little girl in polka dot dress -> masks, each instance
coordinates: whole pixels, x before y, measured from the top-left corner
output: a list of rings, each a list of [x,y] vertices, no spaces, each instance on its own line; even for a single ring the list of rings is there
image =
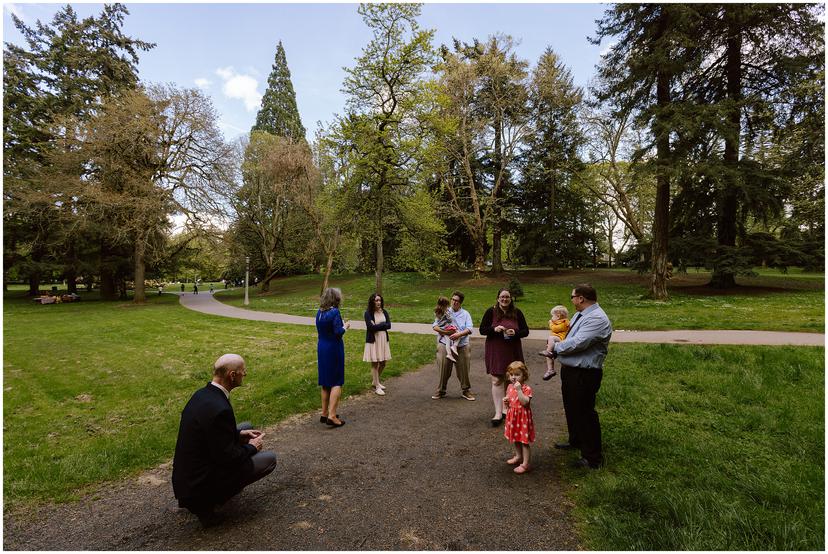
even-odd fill
[[[507,410],[504,435],[514,445],[515,455],[506,462],[511,465],[518,465],[514,469],[515,473],[522,474],[530,471],[530,446],[535,440],[535,432],[532,412],[530,405],[533,393],[531,387],[525,384],[529,377],[528,369],[522,361],[514,361],[507,368],[507,375],[510,382],[504,402],[504,409]]]

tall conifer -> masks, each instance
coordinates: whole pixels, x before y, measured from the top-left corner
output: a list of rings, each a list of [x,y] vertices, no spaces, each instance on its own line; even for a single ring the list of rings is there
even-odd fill
[[[293,87],[284,49],[281,41],[279,41],[276,52],[272,70],[268,78],[268,85],[262,99],[262,104],[256,118],[256,123],[251,130],[258,131],[264,131],[277,136],[285,137],[295,142],[305,141],[305,129],[302,125],[296,102],[295,92]]]

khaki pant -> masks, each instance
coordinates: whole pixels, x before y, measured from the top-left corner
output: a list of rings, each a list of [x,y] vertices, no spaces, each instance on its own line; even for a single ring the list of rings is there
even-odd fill
[[[457,373],[457,377],[460,383],[462,392],[468,392],[471,387],[469,378],[470,358],[470,346],[468,345],[458,348],[457,361],[453,362],[447,359],[446,354],[446,346],[439,342],[437,350],[437,363],[440,374],[440,382],[438,392],[441,395],[445,395],[448,381],[452,373],[452,368],[456,366]]]

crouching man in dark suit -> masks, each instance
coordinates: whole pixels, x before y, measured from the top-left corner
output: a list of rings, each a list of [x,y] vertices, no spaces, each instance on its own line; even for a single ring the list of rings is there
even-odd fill
[[[247,486],[267,475],[276,467],[276,454],[270,451],[261,452],[264,433],[246,424],[237,425],[229,397],[230,391],[241,385],[247,371],[242,356],[226,353],[215,362],[212,382],[194,393],[182,412],[173,465],[172,481],[174,493],[180,505],[197,515],[204,526],[212,526],[221,520],[214,510]]]

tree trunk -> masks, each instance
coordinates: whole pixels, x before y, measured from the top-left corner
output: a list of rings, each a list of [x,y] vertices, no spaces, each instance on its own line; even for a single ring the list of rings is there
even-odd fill
[[[27,296],[35,297],[40,295],[41,274],[41,270],[39,269],[42,258],[42,251],[38,248],[32,252],[33,269],[29,275],[29,289]]]
[[[119,300],[127,300],[128,298],[127,288],[126,281],[125,277],[121,276],[118,280],[119,287]]]
[[[102,299],[109,300],[113,300],[117,298],[117,293],[114,273],[109,269],[102,268],[100,278],[100,294]]]
[[[75,242],[74,240],[70,240],[68,244],[67,253],[67,259],[68,261],[67,268],[64,274],[66,281],[68,293],[77,293],[77,270],[78,262],[76,253]]]
[[[29,275],[29,290],[27,296],[35,297],[40,295],[40,271],[32,271]]]
[[[720,198],[717,229],[718,258],[736,246],[738,201],[737,196],[739,176],[738,171],[741,124],[740,104],[741,98],[741,66],[742,62],[741,5],[725,6],[725,16],[729,19],[727,45],[726,71],[727,75],[727,94],[729,105],[724,136],[725,144],[723,159],[725,168],[724,175],[724,186]],[[717,262],[714,267],[709,286],[720,289],[736,287],[735,276],[732,272],[724,270]]]
[[[548,210],[548,224],[550,227],[554,225],[556,221],[555,217],[556,195],[555,181],[550,178],[550,184]],[[560,267],[560,259],[559,252],[555,252],[555,244],[547,246],[552,250],[552,265],[553,271],[558,272]],[[546,171],[550,172],[551,170],[547,168]]]
[[[133,302],[137,304],[142,304],[146,302],[145,279],[145,265],[144,258],[145,246],[143,241],[139,237],[136,241],[134,248],[134,295]]]
[[[475,257],[474,268],[473,278],[477,279],[481,277],[485,271],[485,246],[484,242],[485,238],[485,234],[480,234],[482,235],[474,238]]]
[[[383,254],[383,242],[382,233],[381,230],[376,243],[376,258],[375,281],[375,293],[382,296],[382,283],[384,259]]]
[[[492,266],[491,273],[494,275],[499,275],[503,273],[502,256],[502,233],[501,229],[502,225],[502,208],[496,208],[496,212],[497,214],[493,223],[492,246]]]
[[[328,288],[329,282],[329,278],[332,271],[333,259],[334,255],[333,251],[328,253],[326,266],[323,283],[321,288],[320,295],[323,293],[326,288]]]
[[[669,129],[663,114],[670,102],[670,76],[663,70],[657,73],[657,102],[659,109],[655,123],[655,129],[657,157],[657,186],[653,227],[651,284],[649,293],[650,297],[656,300],[668,300],[667,284],[668,242],[669,220],[670,180],[668,172],[670,161]],[[659,26],[659,33],[662,37],[668,30],[668,15],[662,5]]]
[[[492,239],[492,268],[491,273],[494,275],[499,275],[503,273],[502,258],[502,243],[501,239],[502,233],[503,214],[502,205],[499,201],[499,196],[492,198],[495,203],[493,210],[494,219],[492,228],[493,232]],[[502,142],[502,115],[498,109],[495,117],[494,128],[495,133],[494,138],[494,148],[495,160],[494,167],[495,175],[493,181],[495,183],[500,179],[505,179],[505,173],[503,165]]]

